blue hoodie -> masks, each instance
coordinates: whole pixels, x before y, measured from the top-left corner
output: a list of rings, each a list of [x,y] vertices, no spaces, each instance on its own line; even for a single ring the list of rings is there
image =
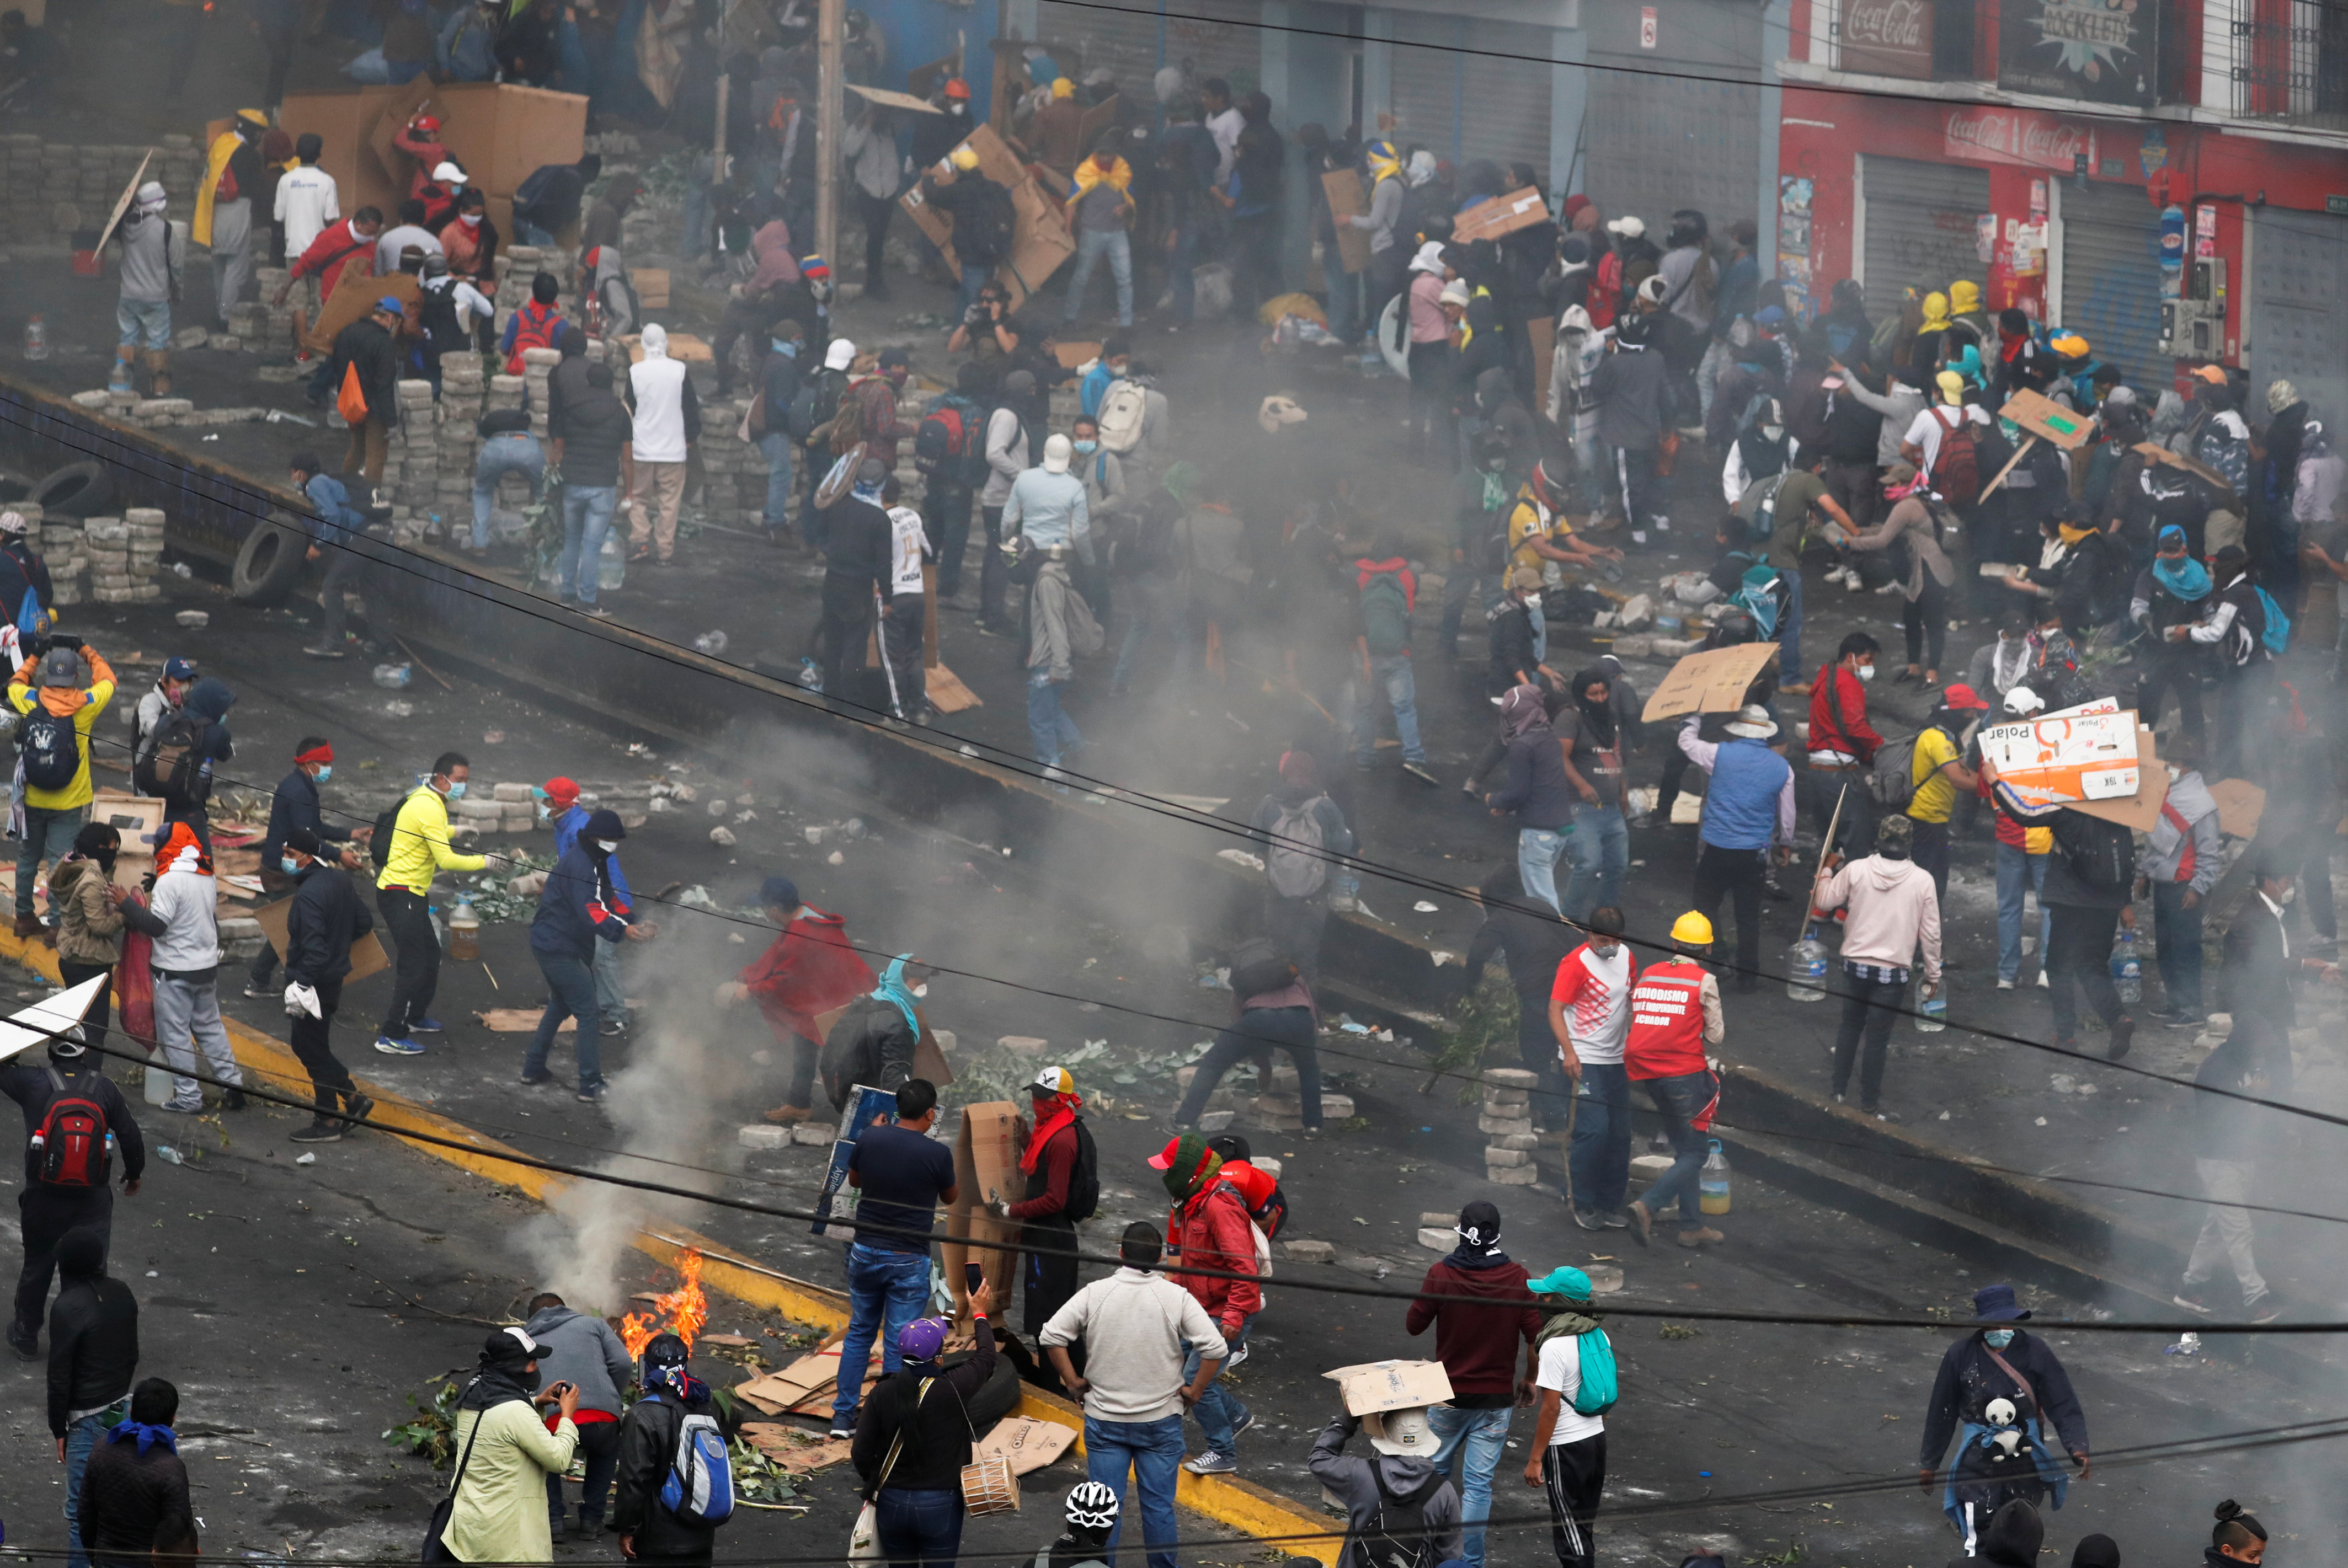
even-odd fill
[[[533,951],[589,963],[597,939],[616,942],[625,940],[625,909],[610,907],[599,896],[595,861],[588,849],[574,843],[549,875],[530,934]],[[618,888],[616,855],[611,858],[615,895]]]

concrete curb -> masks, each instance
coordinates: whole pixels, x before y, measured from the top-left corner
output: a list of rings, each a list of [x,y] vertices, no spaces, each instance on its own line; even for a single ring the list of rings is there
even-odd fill
[[[782,1275],[685,1227],[669,1225],[660,1232],[638,1230],[630,1240],[635,1250],[672,1267],[687,1246],[703,1254],[705,1286],[827,1329],[844,1327],[850,1319],[847,1294]],[[1280,1538],[1282,1552],[1335,1568],[1344,1535],[1323,1512],[1236,1477],[1195,1475],[1178,1471],[1177,1504],[1253,1538]],[[354,1076],[360,1088],[378,1099],[373,1117],[388,1127],[463,1141],[479,1153],[412,1142],[405,1146],[544,1203],[571,1185],[567,1178],[498,1158],[520,1152],[439,1114],[399,1103],[393,1090]],[[309,1075],[287,1046],[232,1019],[224,1020],[239,1064],[274,1085],[307,1086]],[[62,983],[55,948],[0,927],[0,955],[53,984]],[[1025,1387],[1017,1414],[1068,1428],[1078,1435],[1071,1451],[1082,1456],[1085,1418],[1079,1407],[1065,1399]],[[1284,1539],[1319,1533],[1321,1540]]]

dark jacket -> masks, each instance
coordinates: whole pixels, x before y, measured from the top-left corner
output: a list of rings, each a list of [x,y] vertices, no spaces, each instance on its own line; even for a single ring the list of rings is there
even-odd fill
[[[1519,683],[1519,671],[1530,678],[1539,668],[1529,608],[1505,594],[1499,603],[1488,611],[1488,693],[1498,694]]]
[[[575,842],[549,873],[530,929],[530,946],[535,952],[591,961],[597,939],[616,942],[625,939],[625,909],[609,906],[602,897],[595,856],[583,843]]]
[[[1977,1568],[1983,1563],[1996,1564],[2000,1568],[2035,1568],[2044,1542],[2044,1522],[2035,1507],[2024,1499],[2015,1498],[2000,1506],[1979,1530],[1977,1540],[1978,1555],[1951,1560],[1950,1568]]]
[[[47,1373],[47,1419],[52,1436],[64,1437],[69,1413],[98,1409],[129,1397],[139,1359],[138,1305],[128,1285],[102,1275],[67,1278],[50,1310]]]
[[[2238,907],[2222,941],[2222,960],[2217,979],[2217,1007],[2238,1018],[2253,1014],[2279,1032],[2296,1026],[2295,999],[2291,982],[2298,964],[2286,955],[2282,923],[2254,886]],[[2290,1059],[2287,1048],[2279,1052],[2287,1071]]]
[[[622,399],[611,390],[589,388],[566,405],[561,466],[565,484],[574,487],[615,487],[620,482],[622,447],[633,439],[633,418]]]
[[[346,872],[323,861],[315,861],[300,874],[288,917],[284,966],[289,981],[313,987],[342,979],[351,970],[350,949],[356,938],[372,929],[373,918]]]
[[[323,845],[349,843],[349,830],[333,826],[323,818],[318,787],[312,776],[297,766],[279,784],[273,797],[270,816],[261,851],[261,865],[266,868],[279,866],[287,835],[298,827],[314,833]]]
[[[923,200],[933,210],[943,212],[955,220],[954,254],[962,266],[992,268],[1003,260],[991,234],[982,242],[976,229],[963,219],[965,214],[975,212],[983,202],[996,202],[1004,192],[1002,187],[976,170],[963,172],[953,182],[943,183],[926,178],[922,186]],[[982,187],[993,186],[993,194],[983,190]]]
[[[788,435],[788,410],[800,386],[799,361],[796,355],[777,350],[768,352],[762,367],[762,391],[766,403],[763,417],[766,433],[772,435]],[[807,352],[803,345],[798,353]]]
[[[1928,1404],[1919,1460],[1921,1468],[1938,1468],[1962,1423],[1981,1420],[1987,1403],[2003,1397],[2023,1405],[2024,1393],[1992,1358],[1979,1328],[1947,1348]],[[2031,1384],[2028,1409],[2041,1416],[2043,1433],[2050,1424],[2062,1448],[2072,1454],[2089,1451],[2084,1412],[2055,1352],[2025,1332],[2017,1330],[2015,1338],[1998,1354]]]
[[[1359,1418],[1341,1415],[1322,1430],[1311,1452],[1308,1465],[1313,1477],[1348,1509],[1347,1538],[1340,1568],[1375,1568],[1375,1563],[1362,1538],[1375,1519],[1385,1498],[1421,1506],[1430,1545],[1426,1561],[1447,1563],[1461,1558],[1461,1501],[1447,1472],[1424,1459],[1375,1454],[1357,1458],[1343,1452],[1347,1440],[1359,1429]]]
[[[1557,828],[1571,821],[1576,797],[1566,775],[1563,753],[1557,736],[1547,724],[1536,723],[1509,742],[1507,757],[1508,783],[1505,788],[1487,797],[1492,810],[1515,812],[1521,827]]]
[[[2063,847],[2066,833],[2083,844],[2092,844],[2096,838],[2130,837],[2126,828],[2081,813],[2059,811],[2035,825],[2052,826],[2055,835],[2054,851],[2048,857],[2044,882],[2038,895],[2043,904],[2069,906],[2093,909],[2118,910],[2129,904],[2131,889],[2127,884],[2112,889],[2094,886],[2074,871]]]
[[[369,413],[369,421],[391,427],[398,424],[396,384],[400,374],[401,354],[391,334],[369,317],[363,317],[342,329],[335,337],[327,376],[328,396],[337,398],[348,367],[355,365]]]
[[[1492,1298],[1489,1307],[1413,1300],[1406,1311],[1406,1330],[1416,1337],[1431,1324],[1437,1328],[1437,1358],[1446,1369],[1453,1392],[1452,1406],[1464,1409],[1506,1409],[1513,1406],[1519,1364],[1518,1345],[1532,1345],[1543,1324],[1542,1315],[1528,1296],[1526,1268],[1512,1260],[1489,1261],[1457,1251],[1428,1269],[1421,1287],[1427,1296],[1469,1296]]]
[[[15,625],[21,611],[24,593],[29,585],[40,607],[46,610],[53,605],[53,589],[49,572],[44,561],[20,538],[0,548],[0,620]]]
[[[225,724],[225,714],[237,700],[233,692],[221,681],[210,676],[199,678],[190,689],[177,716],[195,727],[190,777],[186,790],[173,789],[170,774],[158,769],[157,792],[165,802],[167,820],[179,820],[204,810],[214,784],[214,764],[233,759],[233,741]],[[151,752],[172,727],[169,719],[148,743]]]
[[[1466,956],[1464,989],[1473,989],[1496,952],[1503,952],[1509,977],[1526,1017],[1545,1017],[1559,965],[1582,939],[1579,931],[1550,917],[1536,916],[1512,907],[1489,904]]]
[[[196,1532],[186,1467],[176,1452],[156,1441],[142,1454],[134,1437],[117,1441],[102,1437],[88,1458],[79,1495],[77,1535],[86,1552],[106,1568],[142,1568],[158,1560],[154,1553],[194,1550]]]
[[[867,996],[850,1005],[834,1022],[822,1045],[819,1064],[825,1087],[836,1110],[844,1110],[854,1085],[893,1091],[913,1077],[913,1056],[918,1039],[899,1006],[880,997]]]
[[[869,1486],[879,1481],[891,1448],[901,1430],[905,1436],[903,1448],[888,1477],[887,1490],[959,1490],[961,1470],[971,1462],[972,1442],[967,1401],[993,1377],[997,1353],[991,1331],[982,1328],[969,1358],[942,1373],[933,1373],[933,1364],[910,1365],[886,1378],[864,1399],[851,1449],[851,1462]],[[932,1376],[936,1378],[924,1399],[917,1397],[922,1379]]]
[[[612,1528],[619,1534],[634,1536],[634,1553],[639,1560],[708,1563],[712,1555],[716,1528],[686,1524],[660,1501],[660,1492],[671,1471],[684,1416],[707,1412],[706,1403],[690,1408],[674,1393],[663,1388],[630,1407],[622,1419]]]
[[[568,435],[567,419],[571,405],[589,392],[586,377],[590,365],[585,356],[586,338],[582,329],[569,323],[558,333],[557,346],[564,356],[549,374],[547,392],[549,438],[563,438]]]
[[[0,1093],[17,1102],[24,1112],[26,1137],[26,1169],[28,1183],[36,1179],[36,1157],[28,1140],[40,1128],[52,1102],[62,1090],[96,1101],[104,1115],[108,1130],[115,1135],[121,1158],[118,1177],[126,1182],[141,1178],[146,1156],[142,1133],[119,1088],[105,1074],[96,1058],[85,1058],[92,1064],[79,1072],[69,1071],[40,1058],[28,1061],[20,1057],[0,1067]],[[132,906],[126,903],[126,920]]]
[[[850,496],[833,504],[826,512],[829,532],[825,550],[829,576],[855,579],[869,579],[887,592],[891,583],[892,531],[886,512],[874,504]]]

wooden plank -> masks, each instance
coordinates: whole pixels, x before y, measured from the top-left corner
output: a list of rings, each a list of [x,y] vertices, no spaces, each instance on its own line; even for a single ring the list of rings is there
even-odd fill
[[[872,103],[910,112],[942,115],[944,111],[932,105],[923,98],[908,93],[848,83],[846,88]]]
[[[153,157],[153,152],[150,149],[143,157],[140,164],[115,204],[94,249],[95,252],[102,256],[106,245],[129,208]]]

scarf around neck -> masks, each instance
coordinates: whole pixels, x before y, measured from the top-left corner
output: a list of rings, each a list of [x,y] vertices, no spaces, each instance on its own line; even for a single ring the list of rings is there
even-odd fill
[[[2156,556],[2152,565],[2153,575],[2166,591],[2181,600],[2188,602],[2198,601],[2209,593],[2212,585],[2209,572],[2201,562],[2188,555],[2172,563],[2167,558]]]
[[[896,1007],[903,1016],[909,1028],[918,1040],[922,1026],[916,1012],[915,999],[903,979],[903,971],[913,955],[907,953],[897,956],[887,967],[876,989],[870,994],[872,999],[888,1002]]]
[[[1048,1114],[1040,1116],[1020,1162],[1020,1167],[1024,1173],[1033,1174],[1037,1168],[1042,1153],[1053,1137],[1075,1122],[1076,1111],[1083,1106],[1081,1096],[1069,1092],[1054,1096]]]
[[[142,1455],[152,1446],[159,1444],[168,1451],[176,1454],[176,1433],[166,1424],[143,1424],[127,1418],[109,1430],[107,1440],[112,1444],[135,1440],[138,1452]]]

